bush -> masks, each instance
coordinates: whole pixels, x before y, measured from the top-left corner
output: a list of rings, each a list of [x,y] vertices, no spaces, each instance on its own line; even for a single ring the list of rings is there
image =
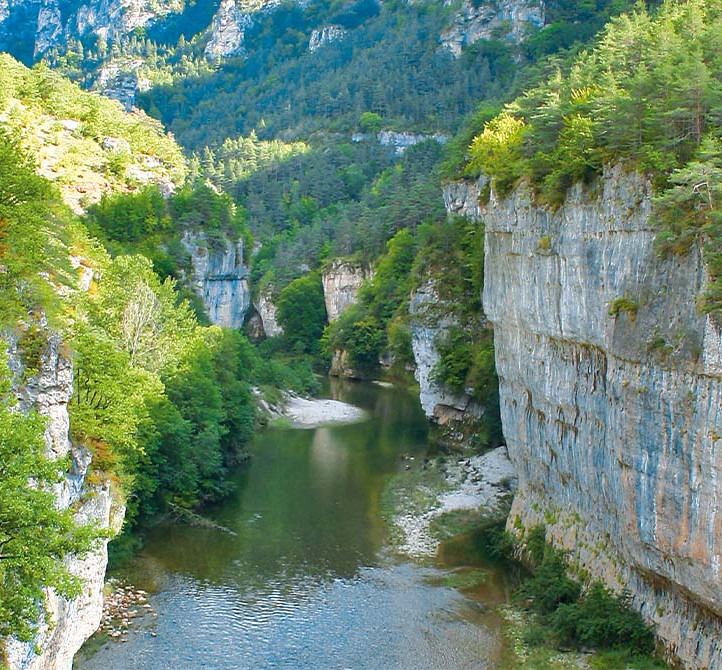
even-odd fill
[[[614,595],[599,582],[594,582],[579,601],[560,605],[549,619],[551,627],[562,644],[580,647],[605,648],[631,648],[636,652],[648,654],[654,650],[654,637],[651,628],[645,625],[639,614],[631,609],[628,595],[620,597]]]

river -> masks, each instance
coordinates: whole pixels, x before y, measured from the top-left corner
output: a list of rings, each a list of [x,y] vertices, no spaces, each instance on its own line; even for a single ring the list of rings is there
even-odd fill
[[[379,512],[382,489],[390,476],[405,466],[401,455],[412,456],[418,464],[428,451],[427,423],[416,397],[405,391],[366,384],[336,383],[329,388],[330,396],[365,408],[372,417],[364,423],[307,430],[271,428],[257,434],[251,447],[252,459],[236,473],[237,492],[221,505],[204,513],[233,532],[177,525],[160,526],[151,532],[142,554],[116,576],[148,591],[153,611],[137,619],[123,642],[97,636],[77,655],[75,670],[455,670],[495,668],[503,646],[500,623],[491,606],[501,598],[502,586],[493,575],[482,593],[472,598],[442,584],[450,566],[421,565],[392,555],[386,546],[386,529]]]

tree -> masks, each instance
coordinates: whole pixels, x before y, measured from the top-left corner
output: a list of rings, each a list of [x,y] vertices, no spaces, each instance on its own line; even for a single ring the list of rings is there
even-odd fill
[[[39,620],[46,589],[51,588],[64,597],[75,597],[81,592],[81,581],[69,573],[63,560],[70,554],[85,555],[101,535],[95,526],[76,526],[71,509],[59,510],[51,486],[61,480],[68,462],[52,462],[44,457],[44,420],[34,412],[28,415],[14,410],[9,394],[9,375],[4,357],[0,364],[0,495],[0,637],[15,636],[24,641],[32,639]]]
[[[326,313],[322,282],[319,272],[313,272],[305,276],[297,279],[292,282],[282,291],[277,303],[278,311],[278,320],[284,331],[284,337],[291,346],[296,348],[303,352],[317,353],[320,346],[319,342],[326,322]]]

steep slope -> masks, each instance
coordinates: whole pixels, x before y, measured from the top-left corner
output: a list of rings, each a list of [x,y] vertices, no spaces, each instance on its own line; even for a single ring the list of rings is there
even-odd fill
[[[650,221],[650,183],[620,168],[608,169],[595,191],[575,186],[556,212],[534,204],[530,191],[522,185],[508,199],[493,198],[480,212],[486,225],[484,309],[494,328],[504,433],[520,482],[508,526],[546,524],[549,539],[572,552],[579,565],[617,590],[626,589],[668,647],[688,668],[722,668],[722,623],[720,486],[722,417],[722,331],[712,316],[700,317],[694,303],[706,280],[698,248],[681,258],[660,259],[654,252],[655,231]],[[613,310],[622,298],[635,308]]]
[[[0,54],[0,117],[5,127],[19,133],[24,145],[37,159],[39,173],[58,184],[65,200],[76,213],[82,213],[87,206],[100,200],[103,194],[120,190],[131,191],[150,184],[158,185],[164,192],[170,193],[184,180],[187,169],[184,158],[178,146],[158,122],[142,113],[126,114],[118,103],[86,92],[45,67],[27,68],[6,54]]]

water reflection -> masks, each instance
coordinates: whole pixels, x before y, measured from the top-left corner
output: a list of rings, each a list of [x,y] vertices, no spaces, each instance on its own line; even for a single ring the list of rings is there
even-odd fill
[[[145,621],[123,644],[108,643],[94,657],[80,657],[75,665],[80,670],[224,669],[323,670],[337,668],[406,670],[483,668],[498,654],[499,636],[486,611],[469,607],[469,601],[457,592],[434,583],[435,570],[384,558],[385,528],[377,512],[384,481],[400,467],[400,454],[421,454],[426,450],[427,424],[413,395],[366,385],[335,384],[328,390],[331,397],[356,404],[372,412],[373,419],[367,423],[310,430],[268,430],[256,436],[251,464],[238,473],[238,493],[211,513],[217,522],[235,531],[236,536],[210,529],[169,526],[154,530],[142,555],[127,572],[132,583],[155,593],[151,601],[159,617]]]

